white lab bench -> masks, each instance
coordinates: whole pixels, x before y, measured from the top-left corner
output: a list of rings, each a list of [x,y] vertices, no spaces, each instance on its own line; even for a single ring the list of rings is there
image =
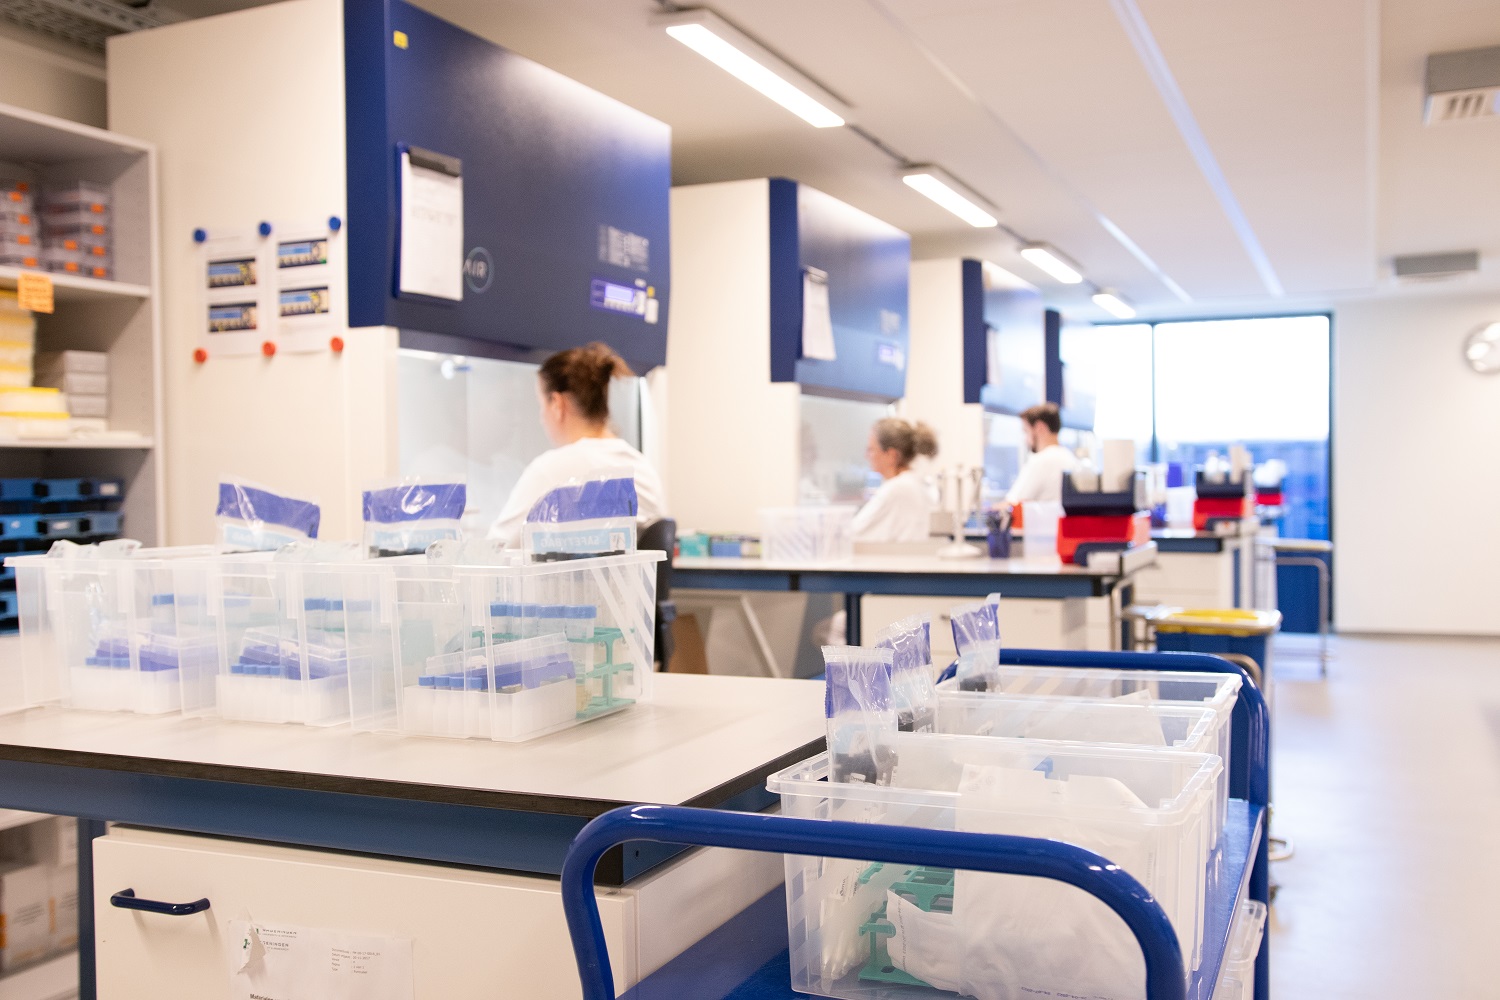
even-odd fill
[[[226,922],[242,919],[410,938],[415,952],[415,997],[491,998],[500,982],[515,996],[577,997],[578,987],[555,878],[571,838],[588,819],[622,803],[648,802],[758,811],[770,804],[765,777],[822,749],[822,684],[749,678],[659,675],[653,702],[525,745],[401,737],[328,729],[37,709],[0,718],[0,805],[115,822],[86,824],[98,838],[79,858],[84,899],[83,995],[114,999],[222,996],[227,973]],[[647,975],[775,886],[782,879],[780,858],[719,851],[680,852],[644,843],[624,849],[600,866],[601,904],[620,989]],[[110,898],[126,888],[140,898],[175,903],[209,899],[207,911],[178,916],[118,908]]]
[[[1122,595],[1136,575],[1157,560],[1157,546],[1149,544],[1121,553],[1100,553],[1092,567],[1064,564],[1053,550],[1028,554],[1020,544],[1015,558],[944,559],[933,555],[858,555],[836,562],[805,563],[731,557],[680,557],[674,561],[673,586],[680,608],[691,604],[695,594],[730,593],[741,603],[763,657],[773,670],[781,661],[769,647],[771,636],[754,622],[754,611],[740,594],[788,592],[842,594],[847,615],[847,641],[856,644],[889,623],[914,613],[928,612],[933,616],[933,659],[953,652],[946,612],[955,604],[1000,592],[1000,623],[1005,645],[1033,648],[1074,649],[1118,649]]]

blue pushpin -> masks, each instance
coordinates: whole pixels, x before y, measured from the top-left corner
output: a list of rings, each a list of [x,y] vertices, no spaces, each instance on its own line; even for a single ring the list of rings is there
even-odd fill
[[[206,230],[200,227],[193,230],[192,237],[195,243],[205,243],[208,237]]]
[[[341,230],[343,224],[341,218],[336,215],[331,215],[328,220],[328,225],[330,230],[335,233]]]
[[[272,231],[272,227],[270,223],[262,220],[258,227],[258,232],[262,237],[266,237],[270,235]]]

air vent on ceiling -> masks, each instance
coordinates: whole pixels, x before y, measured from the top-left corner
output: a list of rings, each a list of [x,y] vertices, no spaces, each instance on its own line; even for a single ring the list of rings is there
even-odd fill
[[[1428,55],[1426,65],[1426,99],[1424,122],[1429,125],[1500,116],[1500,46],[1486,48]]]
[[[1477,250],[1400,256],[1394,258],[1394,271],[1397,278],[1412,280],[1428,280],[1446,278],[1479,271],[1479,254]]]

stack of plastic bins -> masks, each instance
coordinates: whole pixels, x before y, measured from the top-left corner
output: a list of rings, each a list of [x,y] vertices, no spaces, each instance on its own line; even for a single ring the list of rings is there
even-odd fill
[[[1268,912],[1265,904],[1254,900],[1245,900],[1235,915],[1231,926],[1228,949],[1225,955],[1220,981],[1213,994],[1212,1000],[1251,1000],[1255,997],[1256,973],[1256,960],[1259,954]]]
[[[219,714],[226,719],[325,726],[351,720],[350,679],[353,674],[360,691],[368,695],[372,679],[390,674],[389,616],[383,609],[383,579],[389,571],[378,559],[335,562],[294,561],[254,553],[224,558],[214,563],[215,597],[218,609],[220,656],[217,696]]]
[[[656,565],[665,554],[652,551],[546,563],[487,566],[445,566],[422,562],[402,562],[394,577],[395,728],[403,733],[520,742],[616,712],[648,697],[654,665]]]
[[[1035,739],[1150,749],[1167,749],[1211,755],[1219,755],[1219,718],[1214,709],[1183,704],[1141,703],[1037,696],[1033,697],[944,690],[939,693],[936,726],[937,733],[1016,739]],[[1228,807],[1228,762],[1216,782],[1216,807],[1213,811],[1210,844],[1217,847]]]
[[[1217,753],[1224,761],[1227,769],[1231,763],[1232,732],[1231,719],[1243,679],[1240,674],[1139,670],[1088,669],[1001,665],[996,669],[997,684],[988,693],[1035,697],[1076,698],[1146,703],[1179,704],[1212,709],[1217,717]],[[939,692],[958,691],[960,682],[955,678],[939,684]]]
[[[60,548],[54,554],[15,558],[22,635],[23,703],[36,704],[57,700],[70,708],[152,714],[206,712],[213,704],[213,678],[218,661],[215,629],[207,589],[211,548],[137,549],[127,543]]]
[[[1162,905],[1178,934],[1186,968],[1196,969],[1200,956],[1214,783],[1223,764],[1216,757],[1181,752],[930,734],[896,734],[889,785],[831,782],[826,753],[768,779],[771,792],[780,794],[783,815],[1060,839],[1109,857],[1140,881]],[[1139,949],[1124,926],[1100,901],[1076,890],[1026,877],[996,876],[790,855],[786,859],[789,947],[793,989],[852,1000],[950,996],[953,993],[998,996],[992,990],[1003,982],[1008,996],[1134,996],[1143,979]],[[992,992],[977,994],[966,983],[986,984]],[[1135,983],[1135,991],[1121,991],[1121,983]]]
[[[857,508],[850,506],[804,506],[800,507],[764,508],[759,511],[762,534],[762,557],[767,560],[803,563],[835,562],[849,559],[853,553],[851,526]]]

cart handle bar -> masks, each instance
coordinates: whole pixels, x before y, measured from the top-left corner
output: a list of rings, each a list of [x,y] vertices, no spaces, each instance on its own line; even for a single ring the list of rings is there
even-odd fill
[[[642,841],[920,865],[1048,878],[1070,884],[1099,898],[1125,921],[1144,953],[1148,1000],[1186,1000],[1186,976],[1178,938],[1163,908],[1134,877],[1093,852],[1062,842],[1014,836],[797,818],[661,805],[636,805],[616,808],[595,818],[579,832],[568,851],[561,874],[561,894],[582,983],[584,1000],[615,1000],[614,982],[593,885],[595,867],[606,850],[629,841]]]

